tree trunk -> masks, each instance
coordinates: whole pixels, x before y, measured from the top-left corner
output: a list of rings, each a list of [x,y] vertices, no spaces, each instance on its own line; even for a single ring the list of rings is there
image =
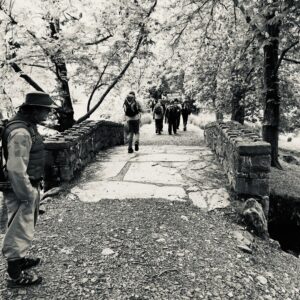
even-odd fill
[[[62,102],[62,107],[58,110],[59,118],[59,128],[56,128],[60,131],[63,131],[71,127],[75,123],[74,116],[74,112],[70,92],[68,81],[67,70],[65,60],[60,49],[56,53],[50,57],[51,61],[54,63],[56,70],[56,78],[58,86],[57,85],[58,90],[59,98]],[[57,35],[60,30],[60,24],[58,19],[53,19],[50,23],[51,36],[53,39],[57,39]]]
[[[269,24],[266,25],[267,32],[270,36],[268,44],[264,46],[264,79],[265,101],[265,107],[263,121],[263,126],[262,130],[263,140],[271,144],[271,165],[275,167],[281,168],[278,159],[278,141],[279,133],[280,111],[280,102],[279,89],[278,74],[277,70],[278,62],[279,37],[280,29],[280,25],[277,21],[277,23]],[[267,22],[275,16],[274,12],[267,16]]]
[[[231,120],[239,122],[239,123],[244,124],[245,109],[244,105],[241,104],[241,101],[244,97],[245,93],[243,89],[239,86],[238,86],[233,83],[232,93],[231,104]]]
[[[59,126],[58,130],[63,131],[73,126],[75,122],[74,118],[74,114],[68,81],[67,74],[67,69],[66,64],[64,59],[61,55],[60,49],[56,54],[56,55],[51,58],[52,62],[55,64],[57,79],[56,77],[59,98],[62,102],[62,107],[58,110],[59,116]]]

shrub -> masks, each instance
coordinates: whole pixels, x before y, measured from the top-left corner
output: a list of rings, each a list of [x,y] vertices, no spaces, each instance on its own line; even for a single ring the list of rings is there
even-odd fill
[[[210,112],[202,112],[204,113],[200,113],[197,115],[191,114],[189,118],[189,122],[194,125],[199,127],[202,129],[209,123],[215,121],[215,114]]]
[[[152,114],[148,113],[144,113],[146,114],[142,114],[141,119],[141,125],[150,124],[152,123]]]

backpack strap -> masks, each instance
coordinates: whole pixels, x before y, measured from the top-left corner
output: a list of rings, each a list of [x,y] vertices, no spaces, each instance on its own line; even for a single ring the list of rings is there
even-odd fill
[[[21,124],[24,126],[13,126],[13,127],[10,131],[10,132],[14,130],[15,129],[22,128],[27,129],[30,134],[32,139],[35,139],[36,133],[35,135],[35,131],[32,127],[31,124],[25,121],[21,120],[11,120],[13,121],[8,121],[5,127],[5,131],[9,126],[11,126],[15,124]]]
[[[32,128],[31,124],[25,121],[21,120],[10,120],[12,121],[8,121],[5,127],[2,138],[2,146],[5,158],[7,158],[7,140],[10,133],[14,130],[19,128],[23,128],[27,130],[30,134],[32,141],[32,143],[34,143],[36,138],[36,134],[34,129]]]

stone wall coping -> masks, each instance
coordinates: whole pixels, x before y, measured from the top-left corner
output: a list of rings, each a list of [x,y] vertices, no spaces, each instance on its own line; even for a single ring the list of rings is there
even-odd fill
[[[114,121],[102,120],[97,121],[91,120],[86,120],[79,124],[75,124],[70,128],[62,133],[59,133],[52,137],[47,137],[44,141],[45,149],[48,150],[63,149],[67,149],[77,144],[83,137],[87,137],[88,135],[102,127],[123,127],[123,124],[112,122]]]
[[[250,141],[248,142],[240,142],[236,143],[236,147],[238,152],[241,156],[256,155],[266,155],[271,154],[271,144],[263,141]]]
[[[231,144],[238,148],[238,150],[241,155],[254,154],[254,155],[259,154],[269,154],[271,150],[269,145],[269,143],[262,141],[262,139],[259,135],[243,125],[235,121],[230,121],[226,122],[220,121],[215,121],[210,123],[205,126],[205,130],[208,130],[212,128],[218,127],[222,135],[227,139],[228,139]],[[253,149],[258,146],[258,152]]]

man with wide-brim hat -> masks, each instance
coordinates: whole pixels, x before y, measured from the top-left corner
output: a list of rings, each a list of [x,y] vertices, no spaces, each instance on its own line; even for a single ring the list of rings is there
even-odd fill
[[[8,121],[2,137],[2,143],[8,177],[12,189],[2,191],[7,208],[8,214],[8,226],[3,240],[2,249],[3,254],[7,261],[8,283],[8,287],[22,287],[41,283],[42,278],[33,273],[28,273],[26,270],[40,264],[40,258],[28,258],[27,254],[32,242],[34,233],[34,228],[37,220],[40,197],[40,183],[43,177],[45,157],[43,139],[37,130],[37,124],[45,121],[50,111],[56,107],[48,94],[41,92],[31,92],[26,95],[25,102],[20,106],[16,115]]]

